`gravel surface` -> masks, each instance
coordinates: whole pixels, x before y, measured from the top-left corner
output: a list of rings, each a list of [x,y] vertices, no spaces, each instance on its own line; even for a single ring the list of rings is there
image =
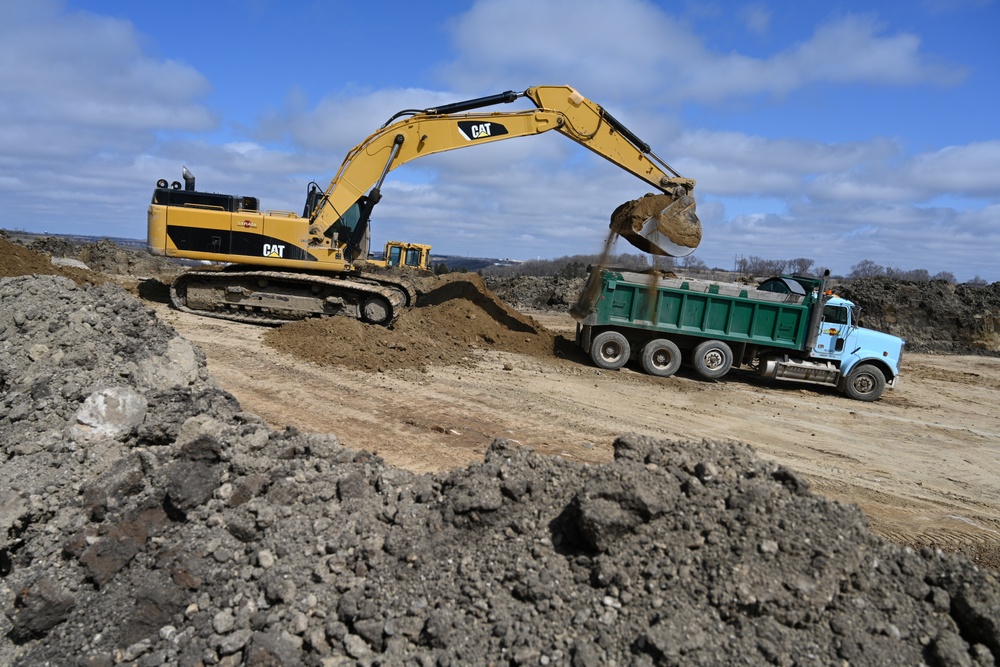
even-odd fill
[[[482,463],[431,476],[391,468],[374,456],[342,447],[335,436],[272,430],[218,387],[206,371],[203,355],[117,285],[78,285],[59,276],[0,278],[0,636],[0,664],[163,665],[572,665],[737,664],[768,665],[1000,665],[1000,583],[995,572],[976,568],[964,557],[898,548],[872,536],[858,510],[813,496],[800,476],[736,444],[620,437],[610,464],[589,466],[531,452],[503,439],[492,443]],[[340,397],[320,397],[322,409],[335,409]]]

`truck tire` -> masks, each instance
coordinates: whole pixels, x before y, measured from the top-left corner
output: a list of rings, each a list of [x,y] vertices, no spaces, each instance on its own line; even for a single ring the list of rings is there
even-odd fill
[[[726,375],[731,368],[733,360],[732,351],[726,343],[716,340],[709,340],[698,345],[694,350],[691,357],[691,363],[698,374],[707,379],[717,379]]]
[[[630,356],[630,346],[625,336],[616,331],[604,331],[593,338],[590,350],[591,358],[598,367],[610,370],[616,370],[624,366]]]
[[[661,377],[668,377],[674,374],[679,368],[681,364],[681,351],[675,343],[667,339],[660,338],[651,340],[644,345],[640,359],[643,370],[648,374]]]
[[[884,374],[877,366],[869,364],[859,364],[848,374],[844,387],[844,393],[852,399],[871,402],[879,399],[884,391],[886,384],[886,380]]]

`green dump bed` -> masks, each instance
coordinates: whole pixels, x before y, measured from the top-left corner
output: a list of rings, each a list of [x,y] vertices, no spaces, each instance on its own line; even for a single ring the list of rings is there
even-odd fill
[[[673,278],[658,278],[645,274],[605,270],[602,274],[602,286],[590,315],[581,323],[597,327],[614,325],[696,337],[798,350],[804,347],[808,326],[811,297],[793,294],[759,290],[745,285]]]

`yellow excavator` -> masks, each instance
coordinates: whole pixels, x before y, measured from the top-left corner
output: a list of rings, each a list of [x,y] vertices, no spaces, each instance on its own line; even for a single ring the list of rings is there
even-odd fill
[[[616,118],[569,86],[539,86],[430,108],[402,110],[349,152],[327,189],[310,182],[303,213],[260,209],[258,198],[197,191],[192,173],[182,167],[183,183],[158,180],[148,212],[148,249],[151,254],[226,264],[184,273],[171,283],[171,302],[180,310],[221,318],[265,324],[278,324],[307,317],[337,315],[353,317],[372,324],[391,325],[401,310],[415,304],[416,292],[406,275],[364,270],[369,251],[369,222],[373,207],[381,200],[381,186],[390,171],[414,159],[436,153],[555,130],[628,171],[658,191],[640,207],[627,207],[632,215],[612,215],[611,230],[646,252],[679,257],[689,255],[700,242],[701,232],[691,192],[696,182],[680,176]],[[520,111],[473,111],[523,98],[532,101],[536,108]]]

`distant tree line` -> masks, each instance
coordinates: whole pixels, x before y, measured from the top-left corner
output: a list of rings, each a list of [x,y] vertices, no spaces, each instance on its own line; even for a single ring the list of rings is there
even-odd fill
[[[604,266],[634,271],[641,271],[653,268],[663,271],[677,271],[686,275],[729,274],[733,272],[746,279],[766,277],[788,274],[818,277],[826,271],[826,267],[818,266],[811,258],[772,259],[755,256],[738,256],[734,258],[734,268],[732,272],[718,268],[709,268],[704,261],[692,255],[682,258],[675,258],[631,253],[611,254],[604,262]],[[574,255],[550,259],[532,260],[517,264],[485,267],[478,272],[482,275],[503,278],[522,276],[558,276],[568,278],[581,278],[587,276],[587,266],[597,266],[601,259],[599,255]],[[847,276],[832,276],[840,281],[876,277],[883,277],[914,282],[943,281],[953,285],[958,282],[953,273],[945,271],[932,274],[926,269],[905,270],[889,266],[882,266],[868,258],[854,265]],[[987,285],[987,281],[977,276],[967,283],[975,285]],[[712,275],[711,279],[718,279],[718,275]]]
[[[957,281],[953,273],[944,271],[931,275],[927,269],[904,270],[899,268],[888,266],[883,266],[870,259],[864,259],[852,267],[849,277],[855,279],[878,277],[884,277],[914,282],[943,281],[954,285]],[[977,276],[970,283],[977,284],[986,284],[985,280]]]
[[[502,278],[520,276],[557,276],[569,278],[581,278],[587,276],[587,267],[599,265],[601,259],[598,254],[565,256],[553,259],[543,259],[531,260],[516,264],[486,267],[480,270],[481,275]],[[639,254],[622,253],[609,255],[604,262],[605,266],[635,271],[646,270],[652,268],[664,271],[674,270],[677,262],[676,258]]]
[[[737,256],[734,260],[734,268],[735,272],[747,277],[760,276],[775,276],[783,274],[790,274],[806,276],[813,275],[811,272],[815,264],[814,260],[807,258],[781,259],[769,259],[756,256]],[[818,269],[815,273],[822,273],[824,269]]]

